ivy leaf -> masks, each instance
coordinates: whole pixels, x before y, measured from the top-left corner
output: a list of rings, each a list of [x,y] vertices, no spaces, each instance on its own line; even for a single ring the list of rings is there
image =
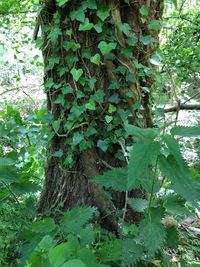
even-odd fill
[[[88,18],[86,18],[84,22],[79,25],[79,31],[87,31],[91,30],[94,25],[93,23],[90,23]]]
[[[109,123],[113,120],[113,117],[108,115],[106,115],[105,118],[106,122]]]
[[[129,198],[128,203],[134,211],[139,212],[144,212],[145,210],[148,206],[148,201],[146,199],[136,198]]]
[[[157,157],[160,152],[160,143],[156,141],[152,141],[151,139],[145,139],[147,140],[142,140],[138,142],[134,145],[132,150],[131,152],[130,159],[128,167],[128,187],[129,189],[133,187],[137,184],[137,181],[139,181],[144,173],[148,168],[148,167]]]
[[[80,69],[71,68],[73,69],[70,71],[73,77],[76,82],[79,80],[83,73],[83,71],[80,67]]]
[[[86,104],[86,108],[90,110],[95,110],[96,108],[95,102],[94,101],[90,101],[90,102]]]
[[[95,54],[94,56],[90,58],[90,61],[95,64],[98,65],[101,63],[101,58],[99,54]]]
[[[76,146],[76,145],[80,144],[83,139],[84,141],[84,136],[83,135],[79,133],[75,133],[72,140],[74,145]]]
[[[149,45],[155,42],[155,39],[150,35],[145,35],[147,36],[142,36],[140,40],[144,45]]]
[[[69,0],[57,0],[57,3],[59,7],[63,7],[65,4],[69,2]]]
[[[97,148],[98,146],[102,151],[106,152],[108,148],[108,143],[104,140],[98,140],[97,144]]]
[[[176,135],[186,137],[196,137],[200,136],[200,126],[189,127],[183,126],[176,126],[171,129],[171,133],[172,135]]]
[[[143,4],[139,10],[140,14],[142,14],[144,16],[148,16],[148,8],[144,5]]]
[[[52,43],[55,44],[57,42],[58,38],[58,36],[62,34],[62,33],[59,27],[58,26],[54,26],[56,27],[53,27],[49,35],[49,37]]]
[[[105,187],[106,188],[116,190],[114,191],[125,192],[127,189],[127,169],[125,168],[116,168],[114,169],[106,172],[102,175],[97,176],[90,182],[94,183],[99,184]]]
[[[109,15],[111,8],[108,6],[104,7],[106,8],[100,9],[97,11],[97,15],[102,21],[106,21],[105,20]]]
[[[108,112],[111,113],[115,112],[117,109],[116,107],[111,104],[109,104],[109,107]]]
[[[117,44],[112,42],[108,43],[104,42],[106,41],[101,41],[98,46],[98,47],[103,55],[107,54],[112,51],[112,50],[116,48]]]
[[[77,20],[77,21],[84,22],[85,20],[85,14],[83,9],[82,8],[81,6],[79,9],[71,11],[70,16],[70,17],[72,21]]]
[[[63,150],[59,149],[61,150],[56,151],[51,155],[54,157],[56,157],[61,158],[63,155]]]
[[[59,131],[61,123],[61,120],[60,119],[58,120],[53,121],[52,125],[54,130],[57,132]]]
[[[143,241],[145,246],[148,250],[150,254],[154,255],[158,250],[162,249],[163,246],[166,238],[166,232],[164,226],[160,223],[150,222],[145,219],[143,220],[142,220],[139,227],[139,231],[141,238]]]
[[[154,30],[160,30],[162,26],[161,22],[158,20],[152,20],[148,26],[149,29]]]

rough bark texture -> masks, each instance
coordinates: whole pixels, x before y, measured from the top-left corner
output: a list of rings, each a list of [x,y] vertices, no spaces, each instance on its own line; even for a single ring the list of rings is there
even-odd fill
[[[76,206],[91,205],[97,206],[108,228],[112,230],[117,226],[112,215],[107,216],[109,210],[111,215],[117,207],[123,208],[124,202],[124,194],[119,194],[114,196],[113,201],[109,201],[105,200],[105,194],[102,187],[89,183],[89,180],[95,176],[102,173],[112,167],[120,167],[126,164],[124,161],[116,160],[114,156],[114,150],[120,149],[119,145],[113,143],[113,151],[104,153],[97,148],[97,141],[94,136],[91,136],[93,146],[85,151],[76,154],[76,162],[72,169],[62,164],[63,158],[59,158],[51,156],[57,150],[62,149],[67,156],[68,150],[68,144],[66,144],[66,138],[70,138],[70,132],[67,137],[66,132],[61,133],[55,133],[50,142],[46,167],[46,176],[44,188],[39,203],[39,211],[50,210],[54,210],[60,208],[65,210]],[[107,1],[97,1],[99,5],[111,5],[111,17],[117,22],[115,27],[113,27],[113,34],[115,34],[118,44],[122,49],[126,47],[125,38],[118,26],[120,22],[127,23],[131,26],[133,34],[139,39],[144,35],[152,35],[157,41],[152,45],[142,45],[133,47],[133,57],[145,66],[149,66],[149,59],[157,47],[159,31],[153,31],[148,29],[147,24],[153,19],[160,19],[162,15],[163,4],[163,0],[145,0],[133,1],[128,4],[124,1],[112,0]],[[66,52],[62,47],[62,42],[67,39],[66,30],[69,25],[66,24],[65,19],[73,7],[69,5],[64,8],[57,7],[56,1],[50,0],[46,0],[43,4],[43,8],[40,14],[40,21],[42,28],[42,33],[44,41],[43,52],[45,68],[47,67],[49,58],[56,55],[61,55],[61,61],[59,65],[67,66],[66,57]],[[105,93],[104,101],[101,112],[92,116],[97,125],[96,127],[100,132],[104,126],[102,118],[106,111],[109,104],[108,99],[111,93],[108,88],[112,80],[119,80],[124,78],[116,75],[114,70],[119,66],[124,66],[132,73],[136,74],[137,71],[131,58],[125,57],[118,49],[115,53],[116,58],[112,61],[107,59],[98,66],[93,64],[88,60],[83,60],[78,53],[79,60],[77,64],[85,69],[86,75],[95,77],[97,81],[97,87],[103,89]],[[152,127],[151,111],[149,107],[149,103],[150,93],[144,93],[141,87],[146,87],[151,88],[153,81],[152,75],[141,77],[136,75],[137,78],[135,83],[130,82],[127,88],[120,89],[120,95],[121,101],[119,105],[132,111],[132,115],[130,119],[131,124],[135,122],[136,113],[141,113],[143,122],[143,127]],[[93,53],[100,53],[97,47],[98,43],[98,34],[94,31],[78,32],[79,23],[73,21],[70,26],[75,34],[74,37],[81,45],[81,47],[88,46]],[[55,12],[59,13],[62,19],[61,27],[62,32],[56,49],[49,44],[48,37],[49,32],[44,30],[45,25],[51,26]],[[63,113],[66,121],[70,110],[63,110],[62,105],[54,103],[61,91],[50,88],[47,94],[48,110],[57,120]],[[60,78],[58,75],[58,67],[56,64],[51,70],[45,69],[45,80],[52,77],[55,84]],[[139,11],[142,5],[146,5],[150,12],[146,18],[146,23],[141,23],[141,15]],[[70,74],[67,74],[61,77],[67,83],[74,84],[75,87],[80,85],[75,84]],[[133,108],[133,104],[139,101],[143,106],[145,110],[139,111]],[[134,221],[138,219],[132,214],[127,213],[127,220]],[[126,92],[132,91],[133,97],[126,101]],[[86,128],[87,122],[79,126],[80,132],[84,132]],[[71,5],[79,5],[82,1],[71,1]],[[96,18],[87,14],[91,22],[95,22]],[[70,95],[67,100],[71,102]]]

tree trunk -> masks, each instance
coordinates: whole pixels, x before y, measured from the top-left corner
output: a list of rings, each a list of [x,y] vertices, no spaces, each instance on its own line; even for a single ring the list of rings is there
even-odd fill
[[[119,140],[123,139],[129,142],[123,129],[124,121],[142,127],[152,127],[150,104],[150,91],[153,81],[153,67],[149,61],[157,46],[159,30],[148,25],[155,25],[162,16],[163,0],[154,0],[122,1],[115,0],[103,1],[66,1],[65,5],[59,7],[55,0],[45,0],[38,19],[41,26],[43,43],[42,47],[45,69],[45,88],[47,95],[48,111],[54,117],[50,126],[51,138],[49,145],[45,184],[39,203],[39,211],[61,209],[65,210],[76,206],[91,205],[97,207],[107,227],[112,230],[116,227],[116,223],[111,215],[116,209],[124,206],[124,194],[115,194],[112,200],[106,200],[105,189],[89,182],[91,178],[109,169],[126,165]],[[104,46],[109,52],[102,51],[100,45],[105,41]],[[134,221],[138,218],[134,217],[130,221]]]

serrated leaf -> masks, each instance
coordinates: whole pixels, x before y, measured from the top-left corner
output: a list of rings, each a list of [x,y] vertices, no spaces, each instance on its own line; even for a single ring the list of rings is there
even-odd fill
[[[173,135],[177,135],[185,137],[196,137],[200,136],[200,126],[186,127],[188,126],[176,126],[171,129],[171,134]]]
[[[127,169],[125,168],[116,168],[114,169],[106,172],[102,175],[97,176],[90,182],[102,185],[106,188],[116,190],[114,191],[125,192],[127,189]]]
[[[129,189],[135,186],[149,166],[157,157],[160,151],[160,143],[156,141],[152,141],[151,139],[145,139],[143,140],[138,142],[134,145],[132,150],[130,154],[130,159],[128,167],[128,182],[127,180],[128,185],[128,189]]]
[[[179,235],[178,230],[174,227],[170,228],[167,228],[166,231],[166,246],[172,249],[177,249],[179,244]]]
[[[164,156],[160,156],[159,159],[159,165],[163,175],[168,177],[172,182],[172,188],[176,193],[180,195],[188,201],[192,203],[193,205],[197,205],[196,203],[198,202],[200,195],[198,188],[199,188],[199,183],[193,179],[190,172],[188,168],[186,168],[178,163],[176,159],[173,155],[169,155],[166,159]]]
[[[126,132],[130,135],[135,136],[141,138],[146,138],[153,139],[157,137],[160,131],[158,130],[160,129],[152,128],[140,128],[133,125],[126,124],[125,127]]]
[[[99,253],[99,258],[100,258],[102,263],[110,263],[114,262],[115,263],[121,259],[122,249],[122,241],[118,239],[114,240],[108,241],[107,242],[103,244],[103,245],[100,249],[98,255]]]
[[[73,69],[70,71],[73,77],[76,82],[79,80],[83,73],[83,71],[80,67],[80,69],[71,68]]]
[[[188,209],[186,208],[185,204],[185,200],[179,196],[174,194],[169,194],[168,196],[167,194],[165,201],[164,199],[163,205],[168,213],[177,216],[189,216],[190,213]]]
[[[160,222],[160,224],[158,223],[150,222],[145,219],[146,220],[142,220],[139,227],[139,231],[141,238],[144,243],[145,247],[148,249],[149,253],[150,254],[154,255],[158,250],[162,249],[163,245],[164,245],[166,236],[166,232],[164,227]]]
[[[141,245],[136,243],[135,240],[131,239],[126,239],[122,241],[122,267],[126,267],[131,265],[135,263],[141,259],[143,254],[144,253],[143,248]]]
[[[134,211],[139,212],[144,212],[145,210],[148,206],[148,201],[146,199],[136,198],[129,198],[128,203]]]
[[[65,5],[65,4],[69,2],[69,0],[56,0],[57,3],[59,7],[61,7]]]
[[[95,54],[94,56],[90,58],[90,61],[95,64],[98,65],[101,63],[101,58],[99,54]]]
[[[51,232],[56,229],[57,226],[56,225],[53,219],[51,218],[48,218],[32,223],[29,227],[30,230],[36,233],[47,233]]]
[[[101,41],[98,46],[98,47],[103,55],[110,53],[112,50],[116,48],[117,44],[112,42],[108,43],[104,42],[106,41]]]
[[[63,232],[66,233],[71,233],[69,232],[75,233],[79,233],[84,225],[92,218],[96,210],[95,208],[91,207],[78,207],[80,208],[75,208],[70,210],[67,212],[66,212],[61,221],[61,227]]]

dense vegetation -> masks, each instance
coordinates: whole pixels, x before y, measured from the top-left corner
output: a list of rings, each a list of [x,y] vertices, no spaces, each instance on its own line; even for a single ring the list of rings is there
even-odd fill
[[[198,31],[200,16],[196,1],[165,1],[163,19],[149,19],[150,10],[144,0],[139,9],[143,31],[148,33],[138,39],[131,34],[130,24],[113,21],[112,3],[103,7],[95,0],[81,1],[81,6],[77,6],[73,1],[57,0],[58,10],[53,16],[50,27],[48,27],[49,19],[41,15],[43,2],[7,0],[0,3],[0,19],[2,42],[0,46],[1,69],[0,84],[2,101],[0,103],[0,266],[53,267],[92,267],[121,266],[196,267],[200,266],[200,215],[199,211],[200,191],[200,161],[199,146],[200,126],[199,105],[200,95],[199,90],[200,36]],[[59,200],[56,186],[64,188],[64,183],[60,184],[58,176],[66,172],[72,175],[83,170],[76,198],[79,205],[74,208],[66,208],[66,202]],[[76,169],[80,154],[89,150],[93,144],[102,157],[99,167],[104,166],[99,173],[94,171],[89,164],[86,169]],[[93,71],[104,65],[113,61],[117,67],[112,73],[112,80],[109,85],[112,95],[106,96]],[[90,188],[98,189],[95,196],[98,201],[83,205],[81,191],[88,173],[93,177],[87,182]],[[91,31],[95,29],[99,43],[92,52],[80,46],[76,34],[85,40],[85,33],[89,44]],[[62,26],[63,10],[67,12],[71,7],[70,18],[64,22],[73,26],[66,33],[69,39],[63,40],[62,60],[67,59],[67,68],[60,58],[60,38],[65,37]],[[49,191],[47,181],[44,189],[45,169],[46,165],[46,180],[53,160],[61,170],[53,174],[58,184]],[[33,45],[32,34],[38,23],[37,14],[40,21],[41,30],[35,37],[34,45],[43,51],[45,82],[41,85],[43,65],[40,53]],[[128,88],[133,86],[133,92],[126,90],[125,97],[118,93],[122,85]],[[42,87],[47,95],[47,109],[44,95],[38,98],[38,92]],[[123,196],[123,206],[114,205],[114,199]],[[153,45],[160,29],[160,45],[157,49]],[[139,95],[134,95],[137,82],[141,85]],[[123,1],[127,8],[137,1]],[[91,23],[86,16],[98,17]],[[47,205],[44,201],[49,198],[53,201]],[[134,117],[129,109],[131,101]],[[191,121],[183,120],[186,115]],[[148,54],[148,59],[140,57]],[[126,42],[125,48],[120,42]],[[91,164],[96,164],[94,157]],[[132,59],[133,65],[127,58]]]

